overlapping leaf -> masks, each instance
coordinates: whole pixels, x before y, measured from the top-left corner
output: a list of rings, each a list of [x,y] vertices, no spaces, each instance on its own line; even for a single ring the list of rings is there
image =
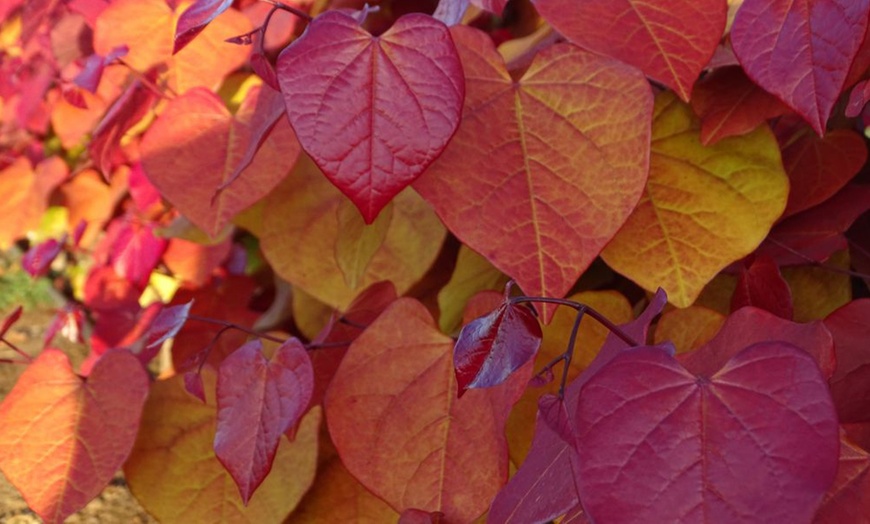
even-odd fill
[[[576,480],[579,470],[576,453],[571,443],[567,442],[539,416],[535,424],[535,434],[528,456],[517,472],[491,503],[488,522],[497,523],[514,523],[541,522],[551,520],[568,512],[579,503],[576,486]],[[585,372],[569,384],[565,394],[564,406],[568,413],[575,413],[580,391],[586,382],[605,364],[630,346],[611,333],[596,358]],[[659,290],[643,313],[635,320],[621,327],[624,333],[638,340],[644,340],[649,326],[653,319],[660,314],[666,302],[665,294]]]
[[[210,22],[228,8],[232,4],[232,0],[197,0],[185,10],[178,19],[174,37],[173,54],[177,53],[198,35],[207,25]]]
[[[778,267],[775,262],[770,256],[763,255],[754,258],[748,266],[741,269],[734,295],[732,297],[731,306],[732,312],[745,306],[754,306],[767,311],[787,320],[791,320],[793,316],[793,308],[791,292]]]
[[[442,155],[414,186],[435,209],[448,228],[469,246],[516,280],[526,294],[562,297],[624,222],[639,198],[647,175],[650,104],[649,84],[634,69],[568,45],[557,45],[540,52],[521,80],[513,81],[487,35],[459,25],[452,29],[468,80],[466,102],[459,131]],[[545,307],[547,322],[552,308]]]
[[[22,493],[29,506],[47,523],[61,523],[70,515],[83,507],[107,485],[130,452],[139,426],[139,419],[148,391],[148,376],[139,361],[126,350],[110,350],[99,359],[86,380],[73,373],[68,357],[59,350],[47,349],[26,370],[0,407],[0,468],[12,484]]]
[[[232,115],[216,95],[202,88],[196,88],[170,102],[156,122],[150,127],[142,142],[142,165],[148,177],[167,199],[196,225],[212,235],[217,235],[233,216],[268,194],[290,171],[300,150],[288,123],[279,121],[253,161],[230,187],[217,195],[212,205],[212,198],[216,189],[228,179],[251,145],[258,99],[262,96],[268,96],[267,87],[251,90],[236,115]]]
[[[657,97],[653,130],[650,175],[645,194],[625,225],[602,253],[604,260],[613,268],[648,290],[661,286],[667,290],[670,299],[677,307],[686,307],[692,304],[706,284],[724,267],[754,250],[764,238],[785,207],[788,191],[787,179],[781,165],[779,148],[769,129],[762,127],[747,135],[724,139],[709,147],[702,147],[699,136],[699,124],[688,106],[681,103],[672,95],[665,93]]]
[[[507,477],[507,447],[504,435],[504,423],[511,406],[525,387],[530,367],[499,387],[470,391],[458,400],[451,355],[454,341],[439,332],[434,321],[422,305],[412,299],[398,299],[352,344],[328,390],[325,403],[330,433],[345,466],[365,486],[400,512],[408,508],[443,512],[447,521],[468,522],[480,515]],[[360,426],[372,429],[361,433]]]
[[[618,523],[644,521],[725,521],[808,522],[836,474],[839,445],[838,423],[824,380],[810,354],[783,341],[754,344],[738,353],[713,375],[690,373],[660,347],[644,347],[618,354],[586,383],[577,408],[580,497],[592,520]],[[644,380],[625,381],[626,375]]]
[[[824,322],[833,335],[836,346],[837,369],[830,379],[831,391],[841,422],[846,423],[870,421],[870,299],[862,299],[851,302],[825,318]]]
[[[870,10],[870,0],[745,0],[738,11],[731,29],[731,43],[737,57],[750,78],[764,89],[778,97],[803,117],[819,135],[823,134],[833,107],[843,88],[850,67],[860,47],[867,29]]]
[[[374,253],[362,277],[358,279],[357,288],[350,288],[340,267],[333,256],[338,237],[352,233],[339,229],[337,209],[346,198],[326,180],[311,160],[303,155],[290,176],[265,201],[261,247],[276,273],[324,303],[343,310],[362,289],[376,282],[387,280],[392,281],[401,295],[420,279],[435,260],[446,232],[437,217],[418,195],[409,190],[398,195],[393,202],[392,217],[380,248]]]
[[[383,35],[373,37],[349,14],[331,10],[311,22],[302,36],[282,52],[278,59],[277,72],[290,121],[302,145],[332,182],[355,203],[367,223],[371,223],[390,200],[420,175],[439,154],[453,135],[459,122],[464,93],[462,68],[449,32],[441,22],[420,13],[403,16]]]
[[[460,333],[453,352],[453,362],[457,380],[458,394],[460,398],[468,389],[491,387],[503,383],[512,373],[534,357],[541,343],[542,334],[540,324],[532,312],[524,304],[512,304],[506,296],[503,304],[496,310],[465,325]]]
[[[684,100],[689,100],[694,82],[711,57],[725,29],[727,11],[725,2],[718,0],[583,0],[579,1],[561,0],[537,0],[533,3],[540,14],[570,41],[584,48],[615,58],[639,68],[648,76],[672,88]]]
[[[655,344],[661,344],[666,341],[672,342],[678,354],[697,349],[709,342],[718,332],[727,319],[722,313],[703,306],[694,305],[683,309],[674,309],[664,313],[657,322],[653,340]]]
[[[813,524],[837,524],[849,522],[862,522],[870,512],[870,456],[868,452],[846,438],[841,439],[839,466],[834,483],[826,494],[813,520]]]
[[[239,348],[221,363],[217,386],[218,420],[214,443],[215,454],[235,480],[245,505],[270,472],[281,437],[298,422],[308,406],[313,390],[313,368],[305,348],[298,339],[291,338],[277,349],[270,359],[265,358],[260,340],[252,341]]]
[[[181,374],[153,385],[142,416],[142,427],[130,457],[123,467],[131,491],[142,506],[162,523],[215,522],[227,521],[254,524],[283,521],[298,503],[313,481],[316,468],[318,435],[321,417],[319,408],[312,411],[303,418],[293,443],[282,437],[270,473],[245,507],[236,484],[215,455],[212,447],[217,421],[214,398],[215,378],[214,373],[208,372],[203,375],[208,404],[204,404],[186,392]]]

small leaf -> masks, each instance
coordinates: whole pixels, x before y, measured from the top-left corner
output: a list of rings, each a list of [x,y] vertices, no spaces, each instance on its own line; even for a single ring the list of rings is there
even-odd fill
[[[313,372],[311,362],[304,347],[298,339],[291,338],[277,349],[271,359],[267,360],[262,353],[262,344],[257,340],[244,345],[221,362],[217,386],[218,420],[214,443],[215,454],[233,477],[246,504],[270,471],[282,435],[296,424],[308,407],[313,387]]]
[[[185,324],[188,318],[193,301],[192,300],[185,304],[177,306],[172,306],[163,308],[150,325],[144,337],[145,348],[148,349],[158,346],[167,340],[175,336]]]
[[[767,311],[786,320],[792,320],[793,314],[793,308],[791,291],[774,260],[768,254],[755,257],[747,267],[742,267],[734,294],[731,301],[731,310],[735,311],[746,306],[753,306]]]
[[[138,431],[140,415],[148,393],[149,379],[138,360],[126,350],[111,350],[98,359],[88,379],[83,379],[73,373],[68,357],[59,350],[47,349],[25,371],[0,407],[0,467],[7,478],[23,495],[29,507],[48,523],[61,523],[67,517],[82,508],[102,491],[128,456]]]
[[[176,29],[172,54],[176,54],[189,43],[215,18],[232,5],[232,0],[197,0],[184,11],[178,19]]]
[[[541,343],[542,333],[538,320],[525,305],[512,304],[508,299],[496,310],[467,324],[460,333],[454,349],[453,360],[457,381],[459,397],[468,389],[491,387],[502,383],[517,369],[534,357]]]
[[[60,240],[51,238],[31,248],[22,258],[21,264],[23,269],[33,277],[43,276],[47,274],[53,261],[60,253],[63,247],[65,240],[65,236]]]
[[[11,327],[20,319],[23,312],[22,306],[18,306],[5,318],[3,322],[2,327],[0,327],[0,338],[3,338]]]
[[[414,13],[399,18],[388,31],[376,38],[366,32],[352,16],[338,11],[329,11],[313,19],[303,35],[286,48],[278,58],[277,72],[290,121],[303,147],[333,183],[357,205],[366,223],[371,223],[390,200],[419,176],[442,151],[458,127],[464,94],[464,79],[460,62],[446,26],[427,15]]]

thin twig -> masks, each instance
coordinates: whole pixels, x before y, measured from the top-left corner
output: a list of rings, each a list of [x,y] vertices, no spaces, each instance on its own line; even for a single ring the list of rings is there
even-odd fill
[[[870,275],[834,266],[817,261],[789,246],[772,238],[766,239],[771,243],[783,249],[807,262],[810,265],[838,273],[858,278],[866,279],[870,278]]]
[[[510,303],[514,304],[521,303],[548,303],[566,306],[579,311],[581,308],[594,319],[614,334],[633,347],[639,346],[640,344],[601,314],[590,307],[575,301],[564,299],[545,297],[519,296],[510,299]]]

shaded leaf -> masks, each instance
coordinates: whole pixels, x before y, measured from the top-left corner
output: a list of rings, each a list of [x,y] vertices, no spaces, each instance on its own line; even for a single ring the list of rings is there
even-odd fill
[[[514,82],[487,34],[459,25],[451,30],[460,52],[467,79],[467,97],[460,129],[445,151],[413,186],[435,209],[444,223],[464,244],[485,256],[493,265],[516,280],[525,293],[538,296],[563,297],[630,214],[640,196],[647,175],[650,104],[649,85],[635,69],[568,45],[555,45],[540,52],[522,78]],[[554,307],[542,305],[543,321],[548,323]]]
[[[788,111],[787,107],[775,97],[760,88],[748,78],[740,67],[725,67],[715,70],[700,81],[694,90],[691,100],[691,106],[701,121],[700,136],[702,145],[710,145],[724,138],[749,133],[769,119],[783,114]]]
[[[348,287],[352,289],[357,289],[372,259],[383,244],[391,223],[393,212],[392,207],[389,203],[372,223],[366,224],[356,207],[349,201],[343,200],[336,209],[337,214],[338,228],[341,233],[336,239],[336,243],[334,249],[336,262],[343,274]]]
[[[48,523],[59,523],[83,507],[102,491],[128,456],[138,431],[140,414],[148,393],[148,376],[137,359],[126,350],[110,350],[98,360],[88,378],[83,379],[73,373],[68,357],[59,350],[47,349],[26,369],[0,407],[0,467],[7,478],[23,495],[29,507]]]
[[[232,116],[217,96],[203,88],[195,88],[171,101],[158,119],[149,129],[142,141],[142,165],[148,177],[166,198],[197,226],[214,236],[238,213],[266,195],[290,172],[299,152],[298,145],[288,124],[279,120],[251,163],[231,186],[217,195],[212,205],[212,197],[216,189],[230,179],[234,169],[255,144],[262,126],[257,113],[258,97],[269,88],[252,89],[237,113]]]
[[[830,378],[831,392],[841,423],[870,422],[870,299],[861,299],[853,301],[831,313],[824,321],[826,327],[830,330],[835,342],[837,365],[836,371]]]
[[[432,317],[421,304],[412,299],[403,298],[395,302],[351,345],[328,390],[325,403],[330,433],[345,466],[365,486],[400,512],[408,508],[444,512],[446,521],[470,521],[479,516],[507,477],[507,447],[504,436],[504,424],[511,406],[524,388],[531,368],[526,368],[500,387],[471,391],[457,400],[457,386],[452,370],[452,340],[439,332]],[[374,364],[378,373],[369,372]],[[373,428],[361,433],[360,427]]]
[[[726,316],[719,312],[699,305],[693,305],[688,308],[671,310],[662,314],[656,325],[653,341],[657,345],[669,340],[674,346],[678,354],[697,349],[709,342],[719,331],[726,320]]]
[[[262,343],[258,340],[247,343],[226,358],[220,365],[217,387],[218,418],[214,444],[215,454],[232,476],[238,486],[243,502],[247,505],[252,495],[269,473],[282,435],[297,423],[309,405],[313,386],[313,372],[311,362],[304,347],[298,339],[290,338],[278,348],[269,360],[262,354]]]
[[[315,18],[302,36],[285,49],[278,58],[277,72],[289,119],[302,145],[326,175],[359,209],[366,223],[371,223],[388,202],[421,174],[441,152],[456,130],[464,96],[462,69],[447,27],[427,15],[411,14],[399,18],[385,34],[375,37],[365,31],[351,15],[337,11],[329,11]]]
[[[512,304],[506,294],[504,303],[496,310],[465,325],[460,333],[453,352],[453,363],[457,381],[458,393],[460,397],[469,389],[491,387],[503,383],[512,373],[534,357],[541,343],[542,333],[539,322],[530,309],[523,304]]]
[[[206,372],[203,376],[208,405],[185,392],[182,375],[153,383],[142,417],[142,427],[131,455],[124,466],[124,473],[131,491],[138,501],[150,514],[163,523],[219,522],[223,521],[256,524],[283,521],[298,503],[313,481],[316,469],[318,436],[321,414],[317,408],[304,417],[293,442],[281,437],[271,472],[245,507],[241,501],[237,486],[214,454],[213,443],[217,422],[214,398],[215,378],[214,373]]]
[[[53,261],[60,253],[63,247],[65,240],[65,236],[60,240],[52,238],[33,246],[22,258],[21,265],[24,270],[33,277],[43,276],[47,274]]]
[[[810,354],[785,342],[767,342],[751,345],[734,356],[713,375],[690,373],[660,347],[642,347],[617,355],[586,383],[577,408],[580,498],[591,519],[611,522],[662,521],[702,521],[712,516],[714,521],[808,522],[836,474],[839,443],[837,418],[827,395],[825,382]],[[640,380],[625,381],[625,376],[644,377]]]
[[[742,266],[735,291],[731,301],[731,310],[735,311],[746,306],[753,306],[767,311],[786,320],[791,320],[793,316],[793,308],[791,291],[788,284],[784,279],[775,261],[768,255],[755,256],[747,266]]]
[[[346,198],[327,180],[307,156],[303,155],[291,174],[265,201],[261,247],[267,260],[280,276],[320,301],[340,310],[344,309],[362,289],[376,282],[391,280],[400,294],[404,293],[421,278],[436,259],[446,232],[437,217],[421,198],[410,190],[401,193],[393,201],[393,215],[380,249],[374,254],[356,289],[350,288],[334,256],[323,256],[334,253],[338,237],[349,233],[338,228],[337,209]]]
[[[737,12],[730,34],[732,46],[737,57],[749,77],[764,89],[778,97],[803,117],[819,135],[823,134],[833,107],[843,88],[850,67],[862,43],[868,24],[869,0],[804,0],[797,2],[790,0],[745,0]]]
[[[670,87],[684,100],[689,100],[694,82],[711,57],[725,29],[727,11],[725,3],[719,0],[671,0],[666,2],[655,0],[584,0],[576,3],[566,0],[536,0],[534,4],[539,13],[570,41],[583,48],[615,58],[638,68],[648,76]]]
[[[454,333],[459,327],[461,321],[463,309],[470,298],[480,291],[503,289],[508,280],[506,276],[495,268],[485,258],[463,244],[459,249],[455,267],[449,281],[438,291],[439,325],[442,332],[449,334]]]
[[[847,439],[841,438],[839,463],[836,479],[825,495],[813,521],[814,524],[837,524],[849,522],[859,523],[865,521],[870,513],[870,454]]]
[[[799,322],[809,322],[823,319],[835,310],[849,302],[852,298],[852,287],[850,276],[844,272],[849,269],[849,256],[848,251],[844,250],[833,254],[826,262],[824,266],[814,267],[809,265],[799,266],[791,266],[782,268],[782,274],[791,291],[794,307],[794,321]]]
[[[723,268],[753,251],[764,238],[785,207],[788,191],[787,178],[781,166],[779,149],[770,130],[764,126],[749,134],[721,140],[711,147],[701,146],[699,135],[699,125],[690,108],[665,92],[657,97],[653,127],[650,175],[645,194],[625,225],[601,254],[608,265],[650,291],[662,285],[676,307],[686,307],[692,304],[706,284]]]

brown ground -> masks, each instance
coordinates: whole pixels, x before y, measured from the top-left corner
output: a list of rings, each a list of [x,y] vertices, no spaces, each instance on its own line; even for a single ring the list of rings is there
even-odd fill
[[[68,524],[139,524],[156,522],[141,507],[129,492],[120,471],[107,488],[82,510],[67,519]],[[42,347],[42,340],[46,328],[53,318],[53,310],[48,306],[43,305],[26,312],[5,337],[30,355],[36,355]],[[0,473],[0,523],[9,524],[32,524],[42,522],[27,506],[18,492],[6,480]],[[4,398],[13,387],[18,376],[24,368],[18,365],[0,364],[0,399]],[[85,356],[86,348],[69,344],[60,346],[72,357],[74,365]],[[0,352],[1,357],[13,357],[10,351],[3,348]],[[10,310],[0,312],[0,323],[6,316]]]

